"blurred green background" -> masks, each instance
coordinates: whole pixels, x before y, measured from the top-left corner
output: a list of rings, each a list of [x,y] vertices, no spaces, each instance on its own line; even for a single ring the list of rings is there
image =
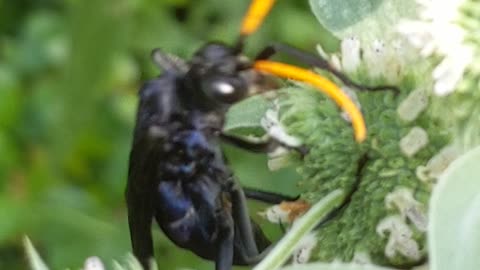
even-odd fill
[[[211,40],[233,42],[237,36],[240,23],[249,1],[243,0],[105,0],[0,0],[0,269],[28,269],[21,242],[23,235],[28,235],[51,269],[79,269],[87,256],[98,255],[110,266],[112,259],[123,260],[130,248],[123,193],[125,187],[128,157],[137,99],[136,94],[142,82],[160,73],[150,62],[149,55],[152,48],[161,47],[166,51],[187,58],[204,43]],[[264,46],[274,41],[285,42],[313,52],[316,44],[323,40],[330,49],[337,45],[321,28],[310,11],[307,0],[279,1],[261,29],[248,40],[247,52],[251,57]],[[267,171],[265,156],[253,155],[227,147],[227,152],[235,171],[244,185],[295,195],[298,191],[295,185],[298,178],[292,169],[273,173]],[[161,269],[192,268],[199,269],[212,269],[213,265],[175,247],[167,241],[155,226],[156,256]],[[272,238],[279,237],[278,228],[259,220]],[[261,209],[266,205],[252,205],[252,216]]]

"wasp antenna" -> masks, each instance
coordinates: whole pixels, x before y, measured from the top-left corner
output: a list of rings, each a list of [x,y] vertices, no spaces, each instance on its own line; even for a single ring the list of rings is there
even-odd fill
[[[285,44],[276,43],[265,48],[256,56],[255,61],[261,60],[265,60],[269,59],[274,55],[278,53],[283,53],[296,59],[304,64],[308,64],[314,68],[318,68],[327,71],[331,73],[346,85],[355,88],[359,90],[374,91],[378,91],[391,90],[397,95],[400,91],[397,87],[389,85],[373,86],[369,86],[363,85],[356,83],[343,73],[332,66],[330,64],[327,60],[318,55],[315,55],[298,49]]]
[[[233,47],[234,51],[235,54],[238,55],[243,51],[245,43],[245,36],[241,35],[240,35],[235,43],[235,46]]]
[[[255,32],[264,20],[267,15],[273,6],[276,0],[253,0],[250,5],[248,10],[243,20],[241,30],[240,32],[241,36],[247,36]]]
[[[188,70],[188,65],[184,60],[177,56],[163,52],[160,48],[157,48],[152,50],[151,54],[151,58],[154,63],[155,64],[161,69],[164,71],[175,71],[183,73],[186,73]]]
[[[263,60],[259,60],[254,63],[254,70],[261,71],[281,77],[308,83],[312,85],[319,90],[335,101],[340,108],[347,112],[350,117],[354,131],[355,140],[360,143],[366,139],[366,134],[367,132],[365,122],[362,113],[352,100],[335,84],[329,80],[311,71],[295,66],[283,63]]]

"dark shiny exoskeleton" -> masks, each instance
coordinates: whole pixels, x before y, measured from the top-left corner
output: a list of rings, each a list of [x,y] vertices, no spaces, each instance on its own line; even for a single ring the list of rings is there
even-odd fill
[[[175,58],[155,50],[153,59],[165,70],[161,76],[145,83],[141,90],[133,142],[130,158],[127,189],[128,216],[134,254],[145,267],[153,256],[151,226],[154,219],[168,238],[178,246],[190,250],[201,257],[215,261],[217,270],[230,270],[233,264],[246,265],[255,263],[262,257],[262,253],[269,244],[259,227],[251,221],[246,205],[244,192],[234,179],[220,147],[220,140],[254,151],[266,151],[273,145],[272,141],[260,144],[252,144],[222,133],[225,112],[231,104],[240,100],[246,96],[252,83],[249,78],[245,60],[236,50],[218,43],[210,43],[198,51],[189,63],[185,63]]]

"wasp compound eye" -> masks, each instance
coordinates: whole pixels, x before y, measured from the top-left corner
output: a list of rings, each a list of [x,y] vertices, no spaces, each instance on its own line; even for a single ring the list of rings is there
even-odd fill
[[[246,96],[248,88],[245,82],[239,78],[235,78],[213,77],[214,78],[204,80],[202,83],[202,89],[206,95],[221,103],[230,104],[240,100]]]

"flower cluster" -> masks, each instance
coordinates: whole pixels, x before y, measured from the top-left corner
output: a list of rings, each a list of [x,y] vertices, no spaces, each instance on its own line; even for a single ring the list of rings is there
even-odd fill
[[[397,40],[376,40],[369,44],[361,44],[360,39],[352,37],[342,40],[340,54],[327,54],[319,47],[319,54],[329,62],[331,66],[345,74],[356,83],[369,86],[388,85],[397,85],[401,92],[397,94],[390,90],[370,92],[347,85],[329,72],[317,70],[323,75],[332,79],[361,107],[367,125],[368,135],[366,142],[358,145],[352,138],[352,132],[348,118],[342,116],[335,104],[320,94],[303,85],[297,85],[283,90],[274,107],[277,125],[282,127],[282,134],[287,134],[302,142],[309,150],[297,170],[303,179],[299,184],[303,190],[302,199],[313,204],[337,189],[343,189],[346,194],[352,194],[345,208],[315,232],[317,242],[308,253],[311,260],[352,262],[363,261],[395,266],[410,265],[425,258],[426,207],[433,181],[426,181],[417,174],[421,167],[429,178],[435,178],[447,167],[435,165],[442,149],[449,143],[450,134],[438,131],[438,123],[432,121],[428,112],[431,101],[428,74],[431,70],[424,64],[417,64],[416,50],[399,35]],[[266,215],[276,222],[280,220],[287,221],[288,213],[279,205],[272,208]],[[360,162],[366,157],[366,163]]]
[[[474,47],[466,42],[467,31],[458,23],[461,15],[460,9],[465,0],[442,1],[436,0],[418,0],[420,7],[420,20],[411,20],[402,22],[398,27],[399,31],[405,35],[412,45],[420,49],[420,54],[424,57],[429,57],[435,54],[442,58],[441,62],[437,65],[432,74],[434,82],[433,90],[436,95],[443,96],[452,93],[462,79],[465,71],[472,62],[474,54]]]

